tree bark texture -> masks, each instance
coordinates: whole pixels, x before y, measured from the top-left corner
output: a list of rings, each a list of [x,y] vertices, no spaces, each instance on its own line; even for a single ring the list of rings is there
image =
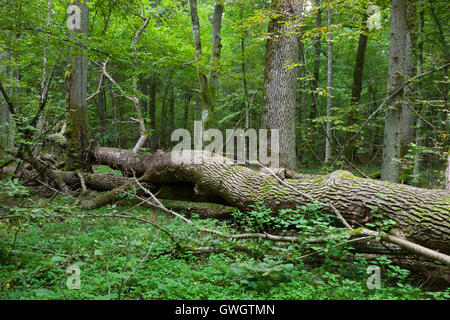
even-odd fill
[[[321,44],[321,35],[320,31],[321,25],[321,15],[320,0],[315,0],[314,3],[316,14],[315,20],[317,32],[316,38],[314,44],[314,61],[313,78],[314,76],[313,83],[313,90],[312,94],[313,98],[309,116],[310,119],[313,119],[315,115],[313,111],[317,111],[319,107],[318,104],[318,93],[317,91],[319,87],[320,79],[320,57],[322,49]]]
[[[333,59],[333,30],[332,32],[333,24],[333,15],[332,2],[330,2],[328,9],[328,27],[330,30],[328,33],[328,41],[327,45],[328,49],[327,51],[328,55],[327,60],[328,64],[327,69],[327,102],[326,113],[327,117],[332,117],[333,97],[333,85],[334,80]],[[331,143],[331,123],[329,119],[326,123],[326,132],[325,153],[325,157],[324,162],[327,163],[331,160],[332,152]]]
[[[172,162],[173,154],[158,152],[151,156],[135,155],[130,151],[111,148],[96,147],[94,152],[97,162],[118,168],[127,167],[128,172],[138,172],[142,182],[159,185],[190,183],[197,194],[219,198],[229,205],[246,211],[257,202],[262,202],[274,211],[287,208],[292,208],[312,202],[304,194],[308,195],[317,201],[334,205],[348,222],[356,228],[364,225],[369,222],[392,220],[395,224],[391,231],[395,235],[423,246],[446,253],[450,253],[450,192],[445,190],[428,190],[400,184],[356,177],[346,171],[337,171],[325,176],[313,177],[303,177],[299,179],[284,179],[285,185],[271,175],[235,164],[229,159],[203,151],[187,151],[179,163]],[[194,155],[203,158],[202,164],[194,165],[190,161]]]
[[[297,77],[297,68],[289,65],[297,62],[298,58],[298,45],[297,38],[293,33],[292,26],[289,25],[293,16],[295,16],[294,11],[288,0],[272,0],[272,11],[276,16],[270,21],[268,29],[269,37],[267,41],[266,50],[264,83],[263,116],[264,126],[269,129],[279,129],[279,158],[280,166],[290,169],[296,169],[295,126],[296,91]]]
[[[388,91],[389,96],[400,87],[404,79],[405,54],[407,23],[407,0],[392,0],[391,13],[390,39],[389,62]],[[384,135],[384,145],[382,162],[381,179],[393,182],[398,182],[400,165],[399,161],[400,155],[401,123],[401,102],[403,98],[401,94],[392,98],[387,108],[386,113]]]
[[[219,66],[220,66],[220,57],[222,45],[221,42],[221,35],[222,19],[224,7],[220,2],[215,3],[214,11],[212,21],[212,33],[211,31],[212,43],[210,69],[208,83],[212,105],[214,107]]]
[[[423,55],[424,33],[424,5],[423,0],[419,0],[419,10],[417,46],[417,74],[421,74],[423,71]],[[420,164],[421,156],[420,147],[423,143],[422,138],[422,118],[418,116],[416,124],[416,139],[415,143],[418,148],[416,149],[414,162],[413,173],[414,178],[420,175]],[[417,96],[419,101],[423,101],[423,80],[419,78],[417,85]],[[422,106],[419,111],[422,112]]]
[[[224,7],[221,1],[217,1],[215,5],[212,20],[212,28],[211,35],[212,39],[211,58],[208,78],[202,70],[202,49],[200,29],[200,24],[197,9],[197,0],[189,0],[191,20],[192,24],[194,45],[198,79],[199,79],[201,101],[203,110],[208,110],[211,114],[214,109],[215,99],[215,95],[217,84],[218,69],[220,65],[220,57],[222,45],[221,44],[221,33],[222,19]]]
[[[66,85],[66,92],[67,122],[66,137],[67,141],[66,154],[66,170],[89,169],[89,165],[86,160],[88,156],[87,151],[89,144],[89,132],[87,120],[87,88],[88,60],[86,52],[77,52],[81,49],[77,47],[73,47],[69,49],[69,64],[65,75]],[[71,32],[85,34],[87,37],[88,29],[88,7],[85,0],[84,2],[78,0],[72,3],[80,9],[80,29],[71,30]]]
[[[355,65],[353,75],[353,80],[351,98],[350,100],[351,108],[347,125],[352,126],[357,123],[357,114],[358,106],[360,102],[362,90],[363,76],[365,57],[366,50],[368,38],[367,18],[367,14],[364,14],[362,18],[362,24],[360,33],[359,38],[357,51],[355,61]],[[344,153],[347,159],[351,161],[355,160],[356,152],[355,144],[351,144],[345,151]],[[350,131],[346,133],[346,142],[350,139],[352,135]]]
[[[408,0],[407,11],[407,23],[406,44],[405,73],[404,71],[405,76],[411,78],[415,76],[417,71],[417,54],[416,45],[417,37],[416,26],[417,28],[416,0]],[[403,157],[407,152],[410,143],[414,141],[414,137],[415,115],[412,109],[416,91],[416,84],[410,84],[404,88],[404,102],[402,106],[402,112],[401,117],[402,121],[401,128],[401,156]]]

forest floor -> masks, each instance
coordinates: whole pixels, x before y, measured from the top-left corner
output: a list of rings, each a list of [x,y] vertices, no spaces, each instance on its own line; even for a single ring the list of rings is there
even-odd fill
[[[45,198],[39,190],[24,187],[17,181],[2,181],[0,232],[0,299],[231,299],[450,299],[450,288],[429,287],[426,279],[416,278],[408,271],[397,266],[385,256],[373,257],[356,253],[351,245],[339,246],[331,245],[325,248],[301,247],[291,244],[274,243],[267,240],[244,240],[238,243],[199,233],[194,227],[177,218],[169,217],[161,211],[136,205],[131,199],[123,199],[118,205],[110,205],[96,210],[82,211],[77,207],[75,199],[58,195],[53,198]],[[258,231],[257,224],[264,220],[264,209],[256,208],[244,221],[238,212],[229,220],[200,219],[199,215],[193,214],[190,219],[197,225],[229,233]],[[370,264],[381,268],[381,287],[377,289],[367,289],[367,268]],[[69,289],[68,284],[73,283],[73,274],[67,273],[69,267],[73,269],[79,269],[80,289]],[[177,237],[184,246],[180,251],[168,235],[153,227],[151,223],[155,223]],[[325,220],[315,219],[314,225],[309,226],[311,232],[329,227]],[[315,250],[321,251],[306,258],[301,257]],[[20,218],[6,219],[5,215],[13,215]],[[109,171],[105,168],[97,168],[98,172]],[[220,250],[204,250],[213,247]],[[128,218],[113,216],[120,215]]]

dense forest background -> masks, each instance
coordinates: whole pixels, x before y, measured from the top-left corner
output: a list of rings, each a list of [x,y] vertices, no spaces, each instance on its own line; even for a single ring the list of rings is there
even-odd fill
[[[130,119],[137,117],[133,102],[128,98],[137,95],[151,137],[144,146],[149,150],[170,149],[175,143],[170,141],[170,134],[176,128],[193,129],[193,120],[200,120],[202,111],[189,5],[187,1],[135,1],[131,3],[96,1],[90,3],[89,38],[77,40],[68,38],[65,19],[67,7],[65,2],[12,1],[3,3],[2,26],[2,83],[14,97],[20,115],[32,114],[38,106],[44,76],[51,71],[53,78],[49,91],[50,98],[41,122],[43,132],[66,112],[64,76],[71,42],[81,41],[80,49],[89,47],[88,98],[88,113],[91,136],[104,145],[130,149],[140,136],[137,124]],[[325,164],[325,125],[330,124],[334,156],[327,160],[336,167],[349,165],[341,159],[333,159],[348,138],[387,97],[390,15],[390,2],[338,1],[331,4],[335,7],[331,26],[327,21],[328,2],[308,3],[294,35],[300,37],[295,114],[297,165],[303,168],[322,168]],[[215,101],[218,121],[213,126],[222,129],[239,127],[261,129],[267,25],[270,14],[270,1],[227,1],[224,6],[221,33],[220,64],[215,67],[218,76]],[[401,179],[432,186],[442,186],[448,148],[447,68],[414,81],[414,90],[409,101],[413,127],[400,160],[405,171]],[[420,55],[422,73],[443,65],[448,61],[448,48],[446,42],[448,10],[447,1],[417,2],[412,31],[415,38],[414,56]],[[382,155],[385,112],[378,112],[351,144],[352,150],[346,150],[347,158],[363,172],[370,175],[380,167]],[[205,75],[211,68],[212,17],[215,1],[201,1],[198,5],[202,53],[197,65]],[[327,43],[331,34],[333,38],[333,81],[330,106],[327,114],[328,81]],[[359,102],[352,102],[355,67],[363,69]],[[379,11],[373,13],[376,24],[370,30],[363,26],[369,4],[378,5]],[[149,20],[135,47],[134,42],[135,33],[145,24],[142,18],[143,9]],[[367,41],[363,61],[357,54],[360,41]],[[2,124],[10,119],[6,104],[2,101]],[[105,62],[107,71],[115,83],[103,76],[99,83],[102,67]],[[426,170],[418,169],[411,177],[415,160]],[[410,77],[417,75],[417,60]],[[133,90],[133,79],[137,80],[137,91]],[[419,33],[419,17],[423,25]],[[12,146],[13,136],[9,139]]]
[[[194,121],[205,120],[205,127],[221,129],[277,128],[281,130],[280,166],[289,170],[280,178],[313,178],[340,170],[375,181],[374,194],[379,195],[384,180],[408,186],[399,188],[400,210],[413,212],[420,196],[428,204],[439,204],[435,218],[421,220],[439,225],[435,234],[445,233],[441,241],[411,236],[417,242],[443,253],[449,230],[449,196],[442,189],[450,190],[450,109],[448,105],[449,29],[449,6],[446,0],[319,0],[309,1],[265,0],[140,0],[136,1],[108,0],[76,1],[0,0],[0,157],[0,166],[4,174],[0,190],[3,248],[0,256],[3,266],[0,293],[9,298],[154,298],[237,298],[243,289],[252,298],[295,298],[297,294],[305,298],[425,298],[421,285],[427,282],[428,297],[448,298],[448,267],[407,260],[415,277],[391,262],[392,258],[355,255],[351,244],[342,246],[337,238],[320,250],[311,243],[296,251],[301,260],[317,249],[307,267],[279,257],[292,254],[293,248],[254,248],[260,239],[236,248],[230,238],[220,244],[210,239],[192,240],[192,227],[177,220],[160,220],[166,210],[187,210],[191,220],[205,228],[261,234],[269,231],[287,237],[297,228],[309,236],[336,233],[336,217],[319,215],[326,200],[285,212],[255,201],[252,205],[229,196],[223,204],[240,209],[168,202],[154,210],[153,223],[162,223],[170,232],[150,255],[161,229],[151,230],[150,249],[139,247],[149,235],[141,220],[148,215],[140,206],[137,210],[131,198],[145,202],[137,192],[100,198],[99,193],[86,194],[87,172],[96,174],[111,173],[129,180],[135,173],[148,178],[138,163],[159,152],[168,152],[178,143],[171,140],[171,132],[181,127],[194,134]],[[59,280],[69,262],[75,262],[98,240],[102,243],[89,258],[89,268],[102,271],[88,279],[86,292],[64,291]],[[371,258],[389,274],[384,291],[372,292],[360,284]],[[168,283],[156,284],[155,265],[141,267],[152,255],[162,266],[158,277],[169,277],[163,270],[174,268],[189,275],[186,280],[172,274]],[[378,232],[387,232],[394,223],[386,213],[390,209],[371,210],[385,221],[366,224]],[[113,166],[107,153],[102,154],[98,146],[131,150],[128,155]],[[81,7],[81,25],[78,32],[69,31],[72,4]],[[21,260],[32,274],[52,270],[46,279],[22,274],[11,266]],[[74,172],[80,177],[82,193],[73,195],[73,177],[59,175],[58,170]],[[203,218],[211,211],[232,215],[232,222],[215,222]],[[136,213],[129,226],[120,214],[110,197],[115,197],[123,210]],[[186,240],[185,250],[171,248],[173,231]],[[222,296],[215,291],[211,283],[232,280]],[[24,263],[20,247],[35,251],[36,256]],[[105,270],[113,274],[99,291],[97,283]],[[102,204],[80,206],[81,199],[91,196]],[[136,234],[142,243],[130,245],[126,234]],[[283,222],[274,212],[290,213],[293,219]],[[112,212],[114,220],[100,223],[97,219]],[[208,254],[203,266],[196,265],[197,256]],[[204,286],[198,290],[191,289],[191,280]],[[51,236],[68,235],[60,244]],[[33,245],[33,241],[47,243],[46,249]],[[221,270],[223,263],[233,264],[232,270]],[[352,265],[346,265],[342,259],[352,255]],[[218,245],[220,253],[206,249]],[[49,265],[37,267],[41,258]],[[24,231],[31,235],[19,242]],[[151,283],[152,293],[142,289]],[[411,186],[441,191],[422,191]],[[72,247],[76,238],[82,247]],[[78,227],[85,236],[77,237]],[[140,276],[129,276],[139,269]],[[303,191],[315,193],[305,185]],[[113,249],[111,243],[123,243]],[[344,290],[332,292],[338,285]],[[99,191],[111,190],[102,185]],[[62,221],[69,214],[73,219]]]

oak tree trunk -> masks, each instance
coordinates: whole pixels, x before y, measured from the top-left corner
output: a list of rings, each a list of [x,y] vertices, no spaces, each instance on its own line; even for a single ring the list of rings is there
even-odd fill
[[[94,155],[96,162],[131,172],[131,168],[142,181],[156,185],[171,185],[189,182],[197,194],[212,197],[218,197],[224,200],[227,204],[242,210],[248,210],[257,202],[262,202],[274,211],[287,208],[292,208],[312,202],[305,194],[320,202],[333,204],[348,222],[356,228],[363,226],[367,223],[379,223],[390,220],[394,223],[391,233],[415,243],[448,254],[450,250],[448,244],[450,240],[450,192],[445,190],[428,190],[405,185],[356,177],[346,171],[337,171],[325,176],[311,177],[298,177],[301,179],[285,179],[283,184],[273,176],[249,168],[234,164],[232,160],[202,151],[187,151],[178,163],[173,161],[174,153],[156,153],[151,156],[136,155],[127,150],[96,147]],[[191,162],[195,153],[203,159],[202,164],[195,165]]]
[[[295,35],[293,35],[292,18],[294,14],[290,1],[284,0],[272,0],[271,8],[274,15],[269,24],[268,30],[269,36],[266,46],[265,71],[264,80],[263,119],[265,128],[279,130],[279,160],[280,166],[290,169],[296,169],[295,126],[296,90],[297,68],[289,65],[297,63],[298,57],[298,43]]]

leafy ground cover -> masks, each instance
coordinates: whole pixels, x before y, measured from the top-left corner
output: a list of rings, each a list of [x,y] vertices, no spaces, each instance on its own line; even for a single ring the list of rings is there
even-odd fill
[[[170,217],[159,211],[132,205],[114,205],[87,212],[76,208],[75,199],[59,196],[52,199],[44,199],[34,196],[32,191],[15,180],[1,181],[2,215],[0,222],[0,299],[449,299],[450,291],[429,292],[410,279],[408,270],[401,269],[384,256],[374,259],[355,253],[351,245],[337,245],[333,242],[320,245],[275,243],[264,240],[231,241],[202,233],[179,219]],[[306,236],[336,234],[340,229],[333,226],[332,218],[321,213],[317,204],[273,215],[261,205],[256,205],[253,211],[244,215],[237,211],[229,221],[201,219],[195,214],[191,217],[195,224],[228,233],[269,231],[284,234],[300,229]],[[381,270],[381,289],[367,289],[368,265],[378,265]],[[80,269],[80,289],[69,289],[67,284],[73,274],[66,271],[74,266]],[[183,248],[177,247],[168,235],[150,224],[155,223],[177,237]],[[128,218],[113,217],[119,214]]]

